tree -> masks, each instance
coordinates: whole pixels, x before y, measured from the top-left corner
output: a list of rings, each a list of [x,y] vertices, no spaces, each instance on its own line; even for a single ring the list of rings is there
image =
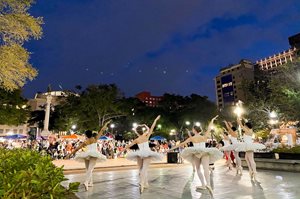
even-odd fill
[[[18,125],[26,123],[27,119],[29,115],[29,110],[27,106],[26,107],[27,100],[25,99],[21,96],[21,90],[16,90],[11,92],[3,89],[0,89],[0,124],[13,125]]]
[[[34,0],[0,0],[0,87],[9,90],[13,90],[21,88],[25,84],[28,79],[31,80],[37,75],[37,70],[33,68],[29,62],[30,54],[23,46],[24,42],[28,41],[33,38],[34,39],[40,39],[42,35],[42,30],[41,26],[43,23],[42,17],[34,17],[29,14],[28,10],[34,2]]]
[[[298,110],[300,110],[300,63],[299,58],[293,62],[280,66],[276,70],[271,72],[269,71],[265,72],[261,71],[257,74],[255,81],[251,82],[243,82],[243,88],[246,94],[246,98],[247,116],[252,122],[257,129],[270,128],[269,123],[269,114],[272,110],[279,114],[281,120],[297,120],[300,118],[300,114]]]
[[[121,106],[120,101],[123,97],[120,91],[115,84],[110,84],[108,85],[90,85],[79,95],[70,94],[67,98],[66,102],[63,106],[65,110],[61,110],[73,120],[78,122],[77,127],[82,130],[88,129],[95,130],[99,129],[99,126],[102,126],[105,121],[119,117],[124,115],[120,108]]]

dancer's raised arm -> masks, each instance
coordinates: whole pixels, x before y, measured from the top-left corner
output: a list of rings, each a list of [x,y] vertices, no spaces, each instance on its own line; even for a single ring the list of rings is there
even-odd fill
[[[228,122],[225,120],[223,121],[229,134],[235,137],[237,136],[237,133],[236,132],[232,130],[232,124]]]
[[[247,126],[242,124],[242,119],[241,118],[237,118],[237,122],[239,126],[240,124],[240,126],[246,134],[249,134],[249,132],[251,129],[247,127]]]
[[[162,116],[158,115],[154,121],[149,131],[148,135],[150,136],[152,134],[157,122],[160,118]]]
[[[211,131],[215,120],[218,118],[218,115],[213,118],[211,120],[208,126],[207,130],[204,134],[204,136],[206,136],[207,137]]]
[[[106,122],[99,131],[97,135],[96,134],[95,138],[97,141],[100,137],[101,136],[102,136],[104,131],[106,130],[108,125],[111,121],[112,120],[110,120]]]

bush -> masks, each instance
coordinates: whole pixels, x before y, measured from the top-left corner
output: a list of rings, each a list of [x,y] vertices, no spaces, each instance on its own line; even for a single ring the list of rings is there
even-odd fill
[[[79,183],[71,183],[68,189],[64,188],[61,184],[61,182],[67,180],[64,176],[62,167],[58,168],[53,164],[49,156],[42,156],[38,153],[34,151],[29,150],[17,149],[12,150],[0,149],[0,198],[14,199],[17,198],[37,198],[41,199],[54,198],[66,198],[78,189]]]
[[[300,146],[298,146],[291,148],[283,147],[274,149],[272,152],[277,153],[296,153],[300,154]]]

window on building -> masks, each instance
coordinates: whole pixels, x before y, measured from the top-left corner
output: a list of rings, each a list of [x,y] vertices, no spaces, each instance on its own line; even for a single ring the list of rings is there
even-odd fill
[[[229,86],[232,86],[232,82],[230,82],[222,84],[222,88],[225,88]]]

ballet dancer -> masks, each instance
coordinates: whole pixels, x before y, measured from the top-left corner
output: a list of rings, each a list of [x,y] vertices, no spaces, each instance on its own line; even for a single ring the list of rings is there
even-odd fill
[[[140,183],[139,181],[140,193],[144,192],[144,188],[148,188],[149,187],[148,180],[148,170],[151,160],[162,160],[163,156],[163,155],[156,152],[151,151],[150,147],[149,146],[149,139],[152,134],[157,122],[160,118],[160,116],[158,116],[154,121],[150,129],[149,128],[146,124],[141,125],[137,126],[135,130],[136,132],[139,136],[128,145],[124,148],[124,150],[128,150],[133,146],[136,144],[138,145],[138,150],[129,152],[127,156],[126,157],[128,160],[137,161],[139,171]]]
[[[90,130],[85,131],[86,139],[86,140],[73,151],[69,154],[68,154],[66,158],[68,159],[74,154],[76,154],[75,158],[73,158],[77,161],[83,162],[85,163],[86,171],[86,175],[85,179],[83,183],[84,186],[86,191],[88,191],[88,187],[92,187],[93,186],[92,173],[93,171],[97,161],[105,161],[106,157],[99,152],[97,150],[97,142],[100,137],[107,128],[107,124],[108,125],[110,121],[107,121],[103,126],[97,134],[92,134],[94,133]],[[77,154],[75,153],[85,147],[88,149],[85,151]]]
[[[202,185],[201,186],[197,186],[196,188],[203,189],[208,189],[211,195],[213,193],[210,185],[209,170],[209,166],[210,162],[212,163],[219,159],[223,158],[223,153],[218,150],[219,149],[213,148],[206,148],[205,145],[210,132],[212,129],[213,123],[216,119],[219,116],[215,116],[210,122],[207,130],[204,134],[200,134],[201,130],[202,129],[198,126],[194,126],[192,130],[194,134],[194,136],[188,138],[183,142],[169,150],[173,150],[179,147],[184,146],[188,143],[191,142],[193,143],[193,147],[186,147],[182,152],[181,156],[185,159],[190,162],[194,162],[198,176],[200,180]],[[205,181],[200,167],[200,166],[202,164],[204,171]]]
[[[245,159],[247,163],[249,170],[250,179],[256,181],[257,172],[256,171],[256,164],[254,158],[254,151],[257,150],[261,150],[266,148],[265,145],[258,143],[254,143],[252,139],[253,132],[252,125],[250,122],[246,122],[245,124],[242,123],[242,119],[241,118],[237,118],[237,121],[239,125],[240,125],[244,132],[243,138],[244,142],[240,143],[236,149],[238,151],[244,151],[245,153]]]
[[[224,120],[225,121],[223,121],[226,127],[228,134],[229,132],[231,143],[231,148],[233,152],[235,158],[236,168],[236,175],[242,175],[242,172],[243,168],[241,162],[241,160],[239,156],[239,152],[236,149],[238,146],[240,142],[238,140],[238,133],[236,127],[234,127],[231,123]]]

